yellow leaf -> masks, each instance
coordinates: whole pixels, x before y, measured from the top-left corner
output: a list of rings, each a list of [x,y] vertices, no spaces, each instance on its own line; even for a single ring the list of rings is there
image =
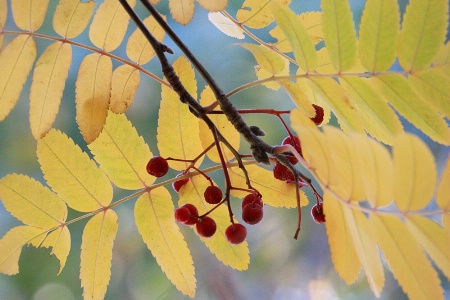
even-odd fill
[[[407,71],[417,71],[426,67],[431,63],[434,57],[438,52],[446,40],[448,17],[448,0],[412,0],[407,7],[403,19],[402,28],[399,35],[397,50],[399,62],[403,69]]]
[[[114,114],[110,110],[103,130],[97,139],[88,146],[101,168],[115,185],[123,189],[129,189],[133,190],[149,186],[155,181],[155,177],[148,174],[146,170],[146,166],[149,159],[153,156],[148,146],[124,114]]]
[[[299,21],[302,23],[308,34],[311,38],[313,43],[316,44],[323,40],[322,24],[321,23],[322,16],[322,12],[308,12],[302,13],[298,16]],[[281,28],[277,25],[269,32],[271,36],[275,38],[278,41],[274,44],[276,48],[282,52],[292,52],[292,48]]]
[[[342,87],[346,90],[353,101],[357,104],[360,109],[361,115],[364,122],[364,129],[375,138],[387,144],[392,144],[395,136],[403,131],[403,127],[398,117],[388,104],[372,87],[372,83],[371,79],[367,79],[356,77],[343,77],[339,79]]]
[[[112,73],[112,63],[109,57],[95,53],[93,53],[84,58],[80,66],[76,83],[76,120],[84,139],[89,143],[96,139],[101,131],[105,122],[110,100]]]
[[[273,176],[273,172],[267,170],[257,165],[248,165],[246,168],[249,175],[252,186],[261,193],[263,202],[268,205],[275,207],[279,207],[290,208],[297,207],[296,189],[294,183],[289,183],[275,179]],[[246,180],[242,171],[238,167],[234,167],[229,170],[230,179],[234,186],[246,187]],[[308,205],[308,199],[302,190],[300,190],[300,197],[301,205],[304,206]],[[237,190],[232,190],[232,195],[236,197],[242,198],[249,193]]]
[[[297,131],[303,129],[301,128],[306,128],[314,130],[314,129],[317,130],[317,125],[308,117],[302,112],[298,109],[292,109],[290,113],[290,120],[292,128]]]
[[[450,62],[450,43],[447,41],[445,45],[442,47],[441,47],[439,51],[433,60],[433,64],[436,65],[444,65],[449,62]]]
[[[382,145],[364,135],[352,134],[351,138],[353,142],[354,150],[357,154],[355,158],[357,164],[361,170],[360,174],[368,201],[374,207],[386,206],[393,201],[393,173],[394,171],[393,164],[389,151]]]
[[[195,270],[193,265],[193,261],[186,243],[175,222],[174,211],[174,207],[169,192],[164,188],[157,188],[139,197],[134,208],[135,221],[139,231],[144,241],[164,273],[168,278],[183,294],[194,297],[196,288]]]
[[[82,2],[78,0],[61,0],[56,8],[55,14],[53,20],[53,26],[56,33],[65,38],[69,39],[74,38],[81,34],[84,30],[88,24],[94,11],[96,4],[94,1]]]
[[[60,266],[58,271],[58,275],[60,274],[65,265],[68,255],[70,251],[71,244],[70,233],[67,226],[63,226],[53,231],[46,237],[42,243],[36,241],[38,240],[33,240],[32,244],[37,247],[43,247],[47,248],[52,247],[52,251],[51,251],[50,255],[55,255],[60,262]]]
[[[238,151],[240,144],[240,134],[235,130],[234,126],[230,123],[225,115],[215,114],[209,116],[220,132],[233,147]],[[200,122],[199,128],[200,132],[200,138],[201,144],[205,149],[209,146],[214,142],[214,138],[211,131],[205,122]],[[207,106],[211,104],[216,101],[213,91],[207,86],[202,92],[200,98],[200,104],[203,106]],[[208,157],[214,162],[219,163],[221,162],[217,149],[215,146],[207,152]],[[225,146],[221,142],[221,149],[225,159],[230,160],[234,157],[232,152]]]
[[[67,208],[64,202],[57,195],[37,181],[25,175],[10,174],[0,179],[0,197],[5,209],[18,219],[27,225],[49,229],[65,222],[67,215]]]
[[[315,49],[311,39],[306,30],[298,19],[297,15],[286,6],[284,6],[275,0],[270,7],[278,25],[281,29],[292,47],[295,58],[300,67],[303,71],[310,72],[314,70],[317,62]]]
[[[434,106],[437,111],[442,114],[448,118],[450,118],[450,88],[449,90],[450,82],[450,78],[448,75],[448,71],[437,69],[427,69],[423,71],[417,72],[408,77],[408,80],[411,86],[419,93],[423,100]]]
[[[37,51],[36,44],[31,36],[23,35],[19,35],[6,46],[0,53],[0,65],[2,66],[0,69],[0,121],[4,120],[16,104],[22,90],[24,84],[30,72],[36,57]]]
[[[131,105],[134,99],[135,94],[138,88],[140,81],[140,74],[138,70],[133,67],[129,65],[122,65],[115,69],[112,75],[111,84],[111,90],[110,109],[115,113],[122,113],[126,112]]]
[[[331,258],[336,271],[347,284],[353,283],[357,278],[361,268],[361,264],[354,245],[352,235],[349,226],[347,223],[344,211],[345,208],[342,203],[338,200],[329,192],[325,190],[324,197],[324,213],[326,217],[326,222],[325,222],[331,254]]]
[[[11,6],[12,12],[16,26],[23,30],[35,31],[40,28],[43,23],[44,22],[48,6],[49,0],[15,0],[11,2]]]
[[[8,9],[7,0],[0,0],[0,30],[3,30],[5,24],[6,24],[8,13]],[[0,48],[2,48],[3,38],[3,34],[1,34],[0,37]]]
[[[217,229],[215,234],[209,238],[201,238],[202,241],[206,246],[216,257],[220,261],[224,264],[238,270],[247,270],[250,261],[248,245],[246,241],[237,245],[230,244],[226,238],[225,233],[226,228],[231,224],[230,219],[229,212],[225,203],[212,212],[210,215],[216,222]],[[193,176],[186,185],[186,187],[180,190],[178,205],[181,206],[187,203],[190,203],[197,207],[200,216],[215,206],[207,203],[204,199],[204,191],[211,183],[200,176]]]
[[[187,25],[191,20],[194,14],[195,7],[194,4],[194,0],[169,0],[169,8],[172,16],[174,20],[183,25]]]
[[[284,80],[279,82],[283,89],[288,93],[290,97],[296,105],[301,111],[301,112],[312,119],[315,115],[315,110],[305,93],[306,86],[302,85],[303,81],[298,82],[294,83],[288,80]]]
[[[344,0],[324,0],[322,3],[323,16],[322,21],[323,31],[325,43],[329,53],[332,64],[339,71],[345,71],[352,68],[356,61],[357,54],[356,35],[350,6],[348,1]]]
[[[37,61],[34,70],[30,94],[30,124],[33,135],[35,139],[41,139],[48,131],[52,126],[58,112],[65,85],[65,83],[72,60],[72,49],[69,43],[55,42],[47,48]]]
[[[83,287],[83,295],[84,299],[103,299],[110,279],[112,254],[113,243],[118,229],[117,216],[113,210],[109,209],[99,213],[91,218],[85,226],[82,237],[80,271],[81,286]]]
[[[330,107],[333,112],[337,117],[340,125],[346,131],[350,130],[358,132],[363,132],[363,125],[359,113],[358,108],[351,100],[339,84],[331,78],[322,78],[318,77],[316,78],[311,78],[308,82],[311,87]]]
[[[208,18],[211,23],[218,29],[225,34],[231,37],[234,37],[238,39],[244,39],[245,37],[243,29],[238,26],[231,20],[220,12],[211,12],[209,13],[208,14]]]
[[[228,1],[229,0],[217,0],[213,1],[209,0],[198,0],[199,4],[208,11],[215,12],[223,10],[227,7]]]
[[[285,60],[279,55],[273,51],[261,45],[243,43],[239,45],[248,50],[252,53],[260,67],[264,69],[274,75],[280,73],[285,67]]]
[[[45,230],[39,228],[28,226],[18,226],[14,227],[5,234],[0,241],[0,272],[9,275],[13,275],[19,273],[19,265],[18,263],[22,248],[25,244],[29,244],[32,240],[41,235],[45,234]]]
[[[317,67],[316,65],[315,71],[321,74],[332,74],[334,75],[338,73],[337,71],[332,64],[331,61],[328,51],[326,47],[323,47],[317,51]]]
[[[371,0],[366,2],[361,21],[359,33],[359,53],[361,61],[364,67],[371,72],[384,71],[388,69],[394,63],[396,56],[396,45],[399,27],[400,16],[398,4],[396,0]]]
[[[406,228],[405,224],[401,222],[399,218],[391,216],[379,216],[372,213],[369,223],[376,240],[389,264],[390,269],[404,291],[408,295],[409,299],[444,299],[442,290],[439,279],[436,272],[423,252],[415,239]]]
[[[379,297],[383,288],[385,279],[383,268],[378,249],[370,230],[369,224],[367,219],[361,211],[349,208],[344,206],[343,208],[344,212],[344,216],[349,230],[351,234],[356,253],[362,265],[367,277],[370,288],[377,298]]]
[[[425,208],[432,198],[436,184],[436,167],[433,156],[423,141],[412,135],[403,134],[396,137],[393,149],[394,163],[394,192],[395,202],[400,210],[404,212],[419,210]]]
[[[447,231],[437,223],[427,218],[416,215],[409,215],[406,219],[406,223],[407,227],[435,263],[442,271],[446,277],[450,280],[450,253],[449,249],[450,243],[450,236]]]
[[[450,209],[450,184],[447,183],[450,182],[450,155],[447,156],[447,161],[441,175],[439,186],[438,186],[436,194],[436,202],[439,207],[443,210],[445,211],[449,211]]]
[[[148,41],[139,28],[137,28],[131,35],[128,39],[126,50],[127,56],[133,61],[141,65],[145,64],[151,60],[155,56],[155,52],[153,48]],[[156,39],[161,42],[163,41],[165,35],[165,31],[161,28],[152,15],[143,20],[144,24]],[[167,17],[162,16],[164,20]]]
[[[273,78],[274,74],[262,68],[258,65],[257,64],[254,68],[258,80],[261,80],[269,78]],[[262,82],[263,83],[261,84],[270,89],[277,90],[281,87],[278,81],[272,80],[268,80],[270,81]],[[284,62],[284,69],[277,74],[275,75],[280,76],[289,76],[289,62],[286,58],[282,58]]]
[[[38,141],[37,150],[37,154],[41,169],[48,184],[73,209],[83,212],[89,212],[106,206],[111,203],[113,191],[110,182],[103,171],[98,168],[94,161],[85,153],[68,137],[59,131],[52,129],[45,137]]]
[[[402,75],[396,74],[391,75],[384,75],[376,76],[376,81],[385,99],[401,114],[410,122],[436,142],[447,145],[450,145],[450,129],[448,125],[436,111],[436,110],[421,99]]]
[[[324,139],[328,150],[331,164],[330,168],[332,172],[330,172],[330,188],[343,199],[349,201],[358,201],[366,199],[366,196],[362,179],[363,170],[360,169],[357,159],[358,153],[354,147],[351,139],[340,130],[338,128],[330,126],[324,126]]]
[[[237,20],[241,23],[249,27],[257,29],[266,27],[267,25],[271,24],[274,20],[271,10],[268,4],[272,1],[268,0],[263,1],[259,0],[245,0],[241,7],[238,11],[236,15]],[[292,0],[278,0],[276,1],[284,5],[288,5]]]
[[[157,138],[160,155],[164,157],[170,157],[178,159],[193,159],[199,155],[203,150],[201,143],[199,143],[199,121],[189,110],[188,106],[180,101],[178,95],[171,88],[162,85],[162,98],[159,111]],[[195,74],[189,62],[184,57],[180,57],[175,62],[173,66],[181,81],[189,93],[197,99]],[[190,163],[186,162],[170,161],[170,167],[176,170],[185,170]],[[203,158],[202,156],[196,164],[200,164]]]
[[[97,47],[102,49],[107,52],[115,50],[121,43],[126,33],[129,21],[129,16],[118,0],[105,0],[100,6],[96,12],[90,27],[89,36],[92,43]],[[135,4],[135,0],[127,0],[128,4],[133,8]]]

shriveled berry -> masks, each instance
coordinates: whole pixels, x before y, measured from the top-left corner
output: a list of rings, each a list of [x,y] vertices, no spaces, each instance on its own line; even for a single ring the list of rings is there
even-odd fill
[[[184,224],[189,225],[193,225],[197,223],[198,221],[198,211],[196,207],[192,204],[188,203],[186,204],[185,204],[181,207],[184,207],[188,209],[190,213],[190,216],[188,220],[184,222]]]
[[[182,186],[184,186],[189,180],[189,178],[183,178],[185,179],[181,179],[172,183],[172,186],[175,191],[178,193]],[[181,173],[176,176],[176,177],[180,177],[181,176],[185,174]]]
[[[209,237],[213,236],[216,231],[217,228],[216,223],[213,219],[207,216],[206,216],[202,218],[196,223],[196,229],[198,234],[203,237]]]
[[[316,125],[320,125],[323,122],[324,118],[324,110],[321,106],[314,104],[312,104],[315,110],[315,117],[311,118],[311,119]]]
[[[320,224],[325,222],[325,216],[323,210],[323,204],[321,201],[321,203],[314,205],[312,209],[311,208],[311,213],[312,217],[316,223]]]
[[[211,186],[213,185],[206,187],[204,194],[205,201],[210,204],[219,204],[222,199],[222,192],[220,188],[216,186]]]
[[[246,238],[247,234],[247,230],[244,225],[240,224],[230,224],[232,225],[228,226],[225,232],[228,241],[232,244],[239,244],[243,242]]]
[[[276,179],[283,181],[294,182],[295,178],[293,173],[284,165],[278,162],[274,164],[273,170],[273,174]]]
[[[289,144],[293,146],[299,154],[300,156],[304,156],[302,154],[301,144],[299,139],[297,136],[293,136],[293,140],[291,137],[292,136],[288,136],[282,141],[282,145],[286,145]],[[294,156],[290,156],[288,157],[292,164],[296,164],[298,161]]]
[[[262,200],[260,196],[253,193],[245,196],[242,202],[242,208],[243,208],[248,204],[252,204],[254,203],[261,206],[262,208],[263,204]]]
[[[177,208],[175,211],[175,217],[176,221],[181,223],[185,223],[190,219],[191,215],[191,214],[190,210],[186,207],[182,207],[184,206]]]
[[[262,220],[263,216],[263,207],[255,203],[250,203],[245,206],[242,211],[242,220],[248,224],[253,225],[258,223]]]
[[[167,161],[167,160],[162,157],[158,156],[154,156],[156,157],[151,158],[148,163],[146,167],[147,172],[151,175],[155,176],[156,177],[161,177],[165,175],[168,171],[169,167]]]

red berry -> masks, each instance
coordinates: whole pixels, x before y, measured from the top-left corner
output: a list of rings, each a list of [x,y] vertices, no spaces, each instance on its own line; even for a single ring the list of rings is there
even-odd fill
[[[175,191],[178,193],[182,186],[184,186],[189,180],[189,178],[183,178],[185,179],[181,179],[172,183],[172,186]],[[184,175],[182,172],[175,177],[179,177]]]
[[[146,167],[147,172],[151,175],[155,176],[156,177],[161,177],[165,175],[168,171],[169,167],[167,161],[167,160],[162,157],[158,156],[154,156],[156,157],[151,158],[148,163]]]
[[[319,203],[319,204],[314,205],[311,211],[312,218],[313,218],[316,223],[320,224],[325,222],[325,216],[323,210],[323,203]]]
[[[222,192],[220,188],[216,186],[212,186],[212,185],[207,187],[204,193],[204,197],[207,203],[212,204],[217,204],[221,202],[222,198]]]
[[[255,203],[250,203],[245,206],[242,211],[242,220],[248,224],[253,225],[258,223],[262,220],[263,216],[263,207]]]
[[[300,155],[301,156],[302,156],[302,152],[301,145],[299,138],[297,136],[293,136],[294,139],[292,140],[291,136],[287,136],[282,142],[282,145],[286,145],[289,144],[293,146]],[[298,160],[294,157],[289,157],[289,160],[294,164],[298,162]]]
[[[193,225],[197,223],[198,221],[198,212],[197,208],[192,204],[188,203],[182,206],[182,208],[184,207],[188,209],[190,213],[190,215],[189,219],[184,222],[184,224],[189,225]]]
[[[311,118],[311,119],[316,125],[320,125],[323,122],[324,118],[324,110],[321,106],[314,104],[312,104],[315,110],[315,117]]]
[[[282,164],[277,162],[277,163],[274,164],[273,173],[274,177],[279,180],[283,181],[294,182],[294,175],[287,167]]]
[[[202,218],[196,223],[196,229],[199,235],[203,237],[209,237],[213,236],[216,231],[217,225],[216,227],[216,222],[211,218],[207,216],[206,216]]]
[[[242,202],[242,208],[243,208],[248,204],[252,204],[254,203],[261,206],[262,208],[263,204],[262,200],[260,196],[253,193],[251,194],[247,194],[249,195],[245,196]]]
[[[191,215],[191,214],[188,208],[183,206],[181,207],[180,207],[175,210],[175,217],[176,221],[181,223],[185,223],[190,219]]]
[[[238,244],[242,243],[245,239],[247,234],[247,231],[244,225],[240,224],[232,224],[226,229],[225,234],[226,236],[228,241],[232,244]]]

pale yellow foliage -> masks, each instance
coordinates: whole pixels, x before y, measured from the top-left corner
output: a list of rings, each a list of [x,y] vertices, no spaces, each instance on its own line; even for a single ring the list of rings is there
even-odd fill
[[[59,260],[60,264],[58,272],[58,276],[60,274],[64,267],[71,248],[71,238],[69,230],[67,226],[60,226],[55,230],[48,234],[42,242],[36,239],[32,241],[32,244],[37,247],[43,247],[47,248],[52,247],[52,251],[51,251],[50,255],[55,255],[58,260]]]
[[[103,299],[111,276],[111,265],[113,244],[118,228],[118,219],[117,215],[113,210],[109,209],[94,216],[89,220],[84,229],[82,238],[81,251],[80,273],[81,285],[83,288],[83,299]]]
[[[192,298],[195,294],[196,287],[195,270],[193,265],[193,261],[186,243],[175,221],[174,212],[174,208],[170,194],[166,188],[157,188],[139,197],[135,206],[134,212],[136,224],[141,235],[144,241],[164,273],[180,292]]]
[[[16,26],[23,30],[35,31],[40,28],[44,21],[46,16],[49,0],[15,0],[11,2],[11,7],[14,19]]]
[[[37,61],[34,69],[33,78],[30,95],[30,125],[34,139],[40,139],[50,130],[56,118],[63,93],[67,76],[72,60],[72,48],[69,43],[55,42],[47,48]]]
[[[281,80],[280,83],[281,87],[286,91],[299,110],[304,114],[310,118],[313,118],[315,115],[315,110],[307,95],[305,93],[305,89],[306,87],[301,84],[292,82],[288,80]]]
[[[6,117],[16,104],[28,76],[35,60],[37,52],[36,44],[34,40],[31,36],[23,35],[19,35],[10,42],[0,53],[0,80],[0,121],[6,118]]]
[[[126,112],[131,105],[133,101],[140,82],[140,72],[135,68],[129,65],[121,65],[113,71],[111,82],[111,88],[110,109],[115,113],[122,113]]]
[[[183,25],[187,25],[191,20],[194,14],[195,8],[194,1],[192,0],[169,0],[169,6],[171,14],[174,20],[178,22]]]
[[[447,213],[450,209],[450,184],[448,184],[450,181],[450,153],[447,157],[447,161],[441,175],[440,182],[438,188],[436,192],[436,202],[438,206],[442,209],[447,211]]]
[[[144,188],[151,185],[156,179],[147,173],[146,168],[147,163],[153,155],[144,140],[138,133],[124,114],[115,114],[109,111],[103,130],[97,139],[88,146],[101,168],[115,185],[123,189],[137,189]]]
[[[243,24],[249,27],[258,29],[263,28],[270,24],[274,21],[274,17],[271,10],[269,5],[272,0],[245,0],[241,7],[238,11],[236,16],[238,21]],[[276,0],[276,1],[286,6],[292,1],[290,0]]]
[[[215,1],[207,0],[197,0],[200,5],[207,10],[213,12],[215,12],[223,10],[227,7],[228,1],[229,0],[213,0]]]
[[[244,31],[241,27],[238,26],[231,20],[222,13],[220,12],[212,12],[208,13],[208,18],[211,23],[215,26],[222,32],[227,35],[231,37],[234,37],[238,39],[243,39],[245,38]]]
[[[87,143],[92,142],[100,133],[104,124],[108,110],[111,90],[112,70],[112,61],[108,56],[104,56],[97,53],[92,53],[84,58],[80,66],[76,83],[76,118],[80,131]]]
[[[76,37],[82,33],[88,24],[94,11],[96,4],[94,1],[90,0],[87,2],[82,2],[78,0],[61,0],[56,8],[55,14],[53,20],[53,26],[55,31],[61,36],[67,38],[72,38]]]
[[[89,212],[106,206],[111,203],[113,193],[111,184],[106,175],[89,157],[86,153],[82,152],[79,146],[75,145],[71,139],[59,131],[52,129],[47,135],[38,142],[37,151],[38,159],[43,173],[48,185],[73,209],[83,212]]]

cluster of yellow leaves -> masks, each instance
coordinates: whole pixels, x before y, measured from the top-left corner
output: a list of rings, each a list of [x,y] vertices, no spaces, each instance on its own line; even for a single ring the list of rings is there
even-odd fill
[[[443,291],[436,271],[428,259],[427,254],[446,277],[450,280],[450,236],[449,217],[450,195],[449,191],[450,155],[438,185],[436,166],[432,154],[423,142],[415,136],[403,133],[394,138],[392,156],[383,145],[363,135],[355,133],[347,134],[333,127],[324,126],[322,131],[315,127],[309,119],[297,110],[291,114],[292,127],[297,131],[302,142],[302,148],[305,164],[318,181],[324,191],[324,209],[326,217],[326,225],[333,262],[339,275],[349,284],[355,281],[362,267],[372,290],[376,297],[380,296],[385,281],[382,262],[378,248],[382,251],[395,277],[411,299],[444,299]],[[442,216],[442,221],[428,218],[426,210],[430,205],[435,207],[433,213],[428,210],[428,214]],[[430,201],[436,197],[436,205]]]
[[[322,12],[310,12],[297,15],[288,8],[289,1],[254,1],[246,0],[237,14],[235,20],[229,15],[210,14],[210,20],[224,33],[242,39],[248,31],[244,26],[252,28],[264,28],[276,20],[276,27],[269,32],[278,41],[272,45],[258,41],[260,45],[243,44],[254,56],[258,64],[257,75],[263,85],[273,89],[283,88],[308,117],[315,113],[310,105],[314,103],[325,107],[327,117],[330,110],[336,115],[342,129],[346,131],[366,132],[386,144],[392,144],[395,136],[404,131],[396,111],[435,141],[445,145],[450,145],[450,130],[446,121],[450,116],[449,43],[445,45],[448,20],[448,3],[444,0],[411,1],[408,5],[400,28],[400,14],[397,0],[370,0],[366,2],[359,28],[359,41],[356,36],[355,26],[348,0],[322,0]],[[298,66],[294,82],[288,80],[290,62]],[[401,69],[390,69],[397,58]],[[323,40],[325,46],[316,51],[316,45]],[[293,59],[284,53],[293,53]]]

